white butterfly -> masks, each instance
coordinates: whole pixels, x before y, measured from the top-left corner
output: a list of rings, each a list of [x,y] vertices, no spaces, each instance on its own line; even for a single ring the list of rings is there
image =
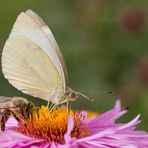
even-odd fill
[[[28,11],[20,13],[15,23],[8,39],[4,47],[2,54],[2,70],[5,77],[14,87],[26,94],[46,100],[49,102],[50,101],[54,104],[58,104],[66,102],[68,100],[72,100],[77,97],[77,93],[68,87],[67,69],[62,55],[52,33],[48,27],[40,17],[36,13],[29,9]]]

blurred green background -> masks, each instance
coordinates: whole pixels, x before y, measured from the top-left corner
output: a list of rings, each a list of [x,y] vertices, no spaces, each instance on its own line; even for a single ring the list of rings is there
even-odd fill
[[[80,91],[90,97],[94,98],[94,102],[90,102],[84,99],[80,98],[72,104],[73,108],[100,112],[101,113],[113,107],[116,99],[121,98],[124,107],[129,107],[129,114],[122,118],[123,121],[128,121],[141,112],[142,123],[139,128],[148,130],[147,124],[148,120],[148,8],[148,1],[146,0],[101,0],[77,0],[73,1],[65,0],[12,0],[14,1],[6,0],[4,1],[0,1],[0,47],[1,51],[9,34],[18,14],[22,11],[29,9],[33,10],[41,16],[49,26],[53,33],[57,41],[65,59],[68,68],[69,78],[69,83],[70,87],[77,91]],[[9,84],[7,80],[4,79],[2,72],[0,72],[0,95],[13,96],[17,95],[24,96],[21,92],[18,91]],[[32,99],[37,104],[43,104],[40,100],[25,96],[26,97]],[[107,92],[112,90],[113,94],[107,94]]]

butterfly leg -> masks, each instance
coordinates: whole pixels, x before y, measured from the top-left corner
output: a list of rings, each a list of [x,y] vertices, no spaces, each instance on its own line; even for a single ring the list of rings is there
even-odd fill
[[[48,101],[46,108],[48,108],[50,104],[50,101]]]
[[[71,107],[72,102],[71,101],[67,101],[66,103],[67,113],[69,114]]]
[[[66,104],[67,110],[67,115],[69,112],[69,101],[67,100]]]
[[[53,108],[54,104],[52,104],[49,106],[49,110],[51,110]]]
[[[53,112],[52,111],[57,105],[58,104],[54,104],[54,106],[53,104],[51,108],[50,106],[49,112]]]
[[[53,108],[54,104],[50,103],[50,102],[49,100],[45,109],[47,109],[51,110]]]

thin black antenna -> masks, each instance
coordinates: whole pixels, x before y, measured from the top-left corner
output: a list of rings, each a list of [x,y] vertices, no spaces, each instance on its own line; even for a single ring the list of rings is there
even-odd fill
[[[103,93],[110,94],[114,94],[114,92],[112,91],[108,91]]]

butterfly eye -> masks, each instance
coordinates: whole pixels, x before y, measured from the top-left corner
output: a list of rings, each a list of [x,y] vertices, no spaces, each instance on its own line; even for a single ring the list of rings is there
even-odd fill
[[[70,92],[69,94],[69,98],[74,99],[72,98],[76,98],[76,94],[74,92]]]

